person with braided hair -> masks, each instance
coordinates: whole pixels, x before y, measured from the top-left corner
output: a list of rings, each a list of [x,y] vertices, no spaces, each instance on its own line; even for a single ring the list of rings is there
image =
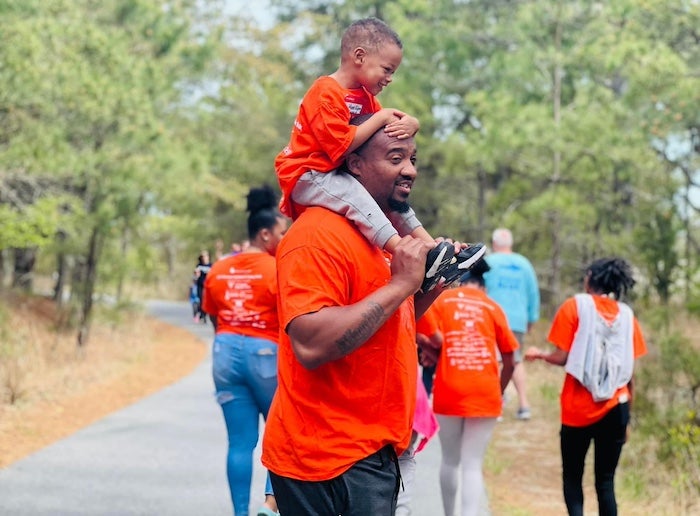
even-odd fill
[[[266,420],[277,385],[277,367],[279,328],[277,307],[278,291],[275,254],[288,226],[288,219],[277,210],[277,198],[271,187],[251,188],[247,198],[249,247],[239,253],[223,257],[212,265],[205,282],[203,308],[210,316],[216,332],[212,352],[212,370],[217,400],[222,410],[228,434],[227,473],[234,514],[240,516],[248,516],[253,465],[253,452],[259,437],[259,417],[261,413]],[[257,511],[258,516],[277,515],[277,506],[268,475],[264,503]]]
[[[566,300],[558,310],[552,322],[548,339],[556,348],[548,353],[531,346],[524,355],[527,361],[539,360],[565,367],[566,374],[560,399],[561,421],[560,441],[563,475],[563,494],[569,515],[582,516],[584,500],[582,482],[586,454],[592,440],[595,448],[595,484],[600,514],[606,516],[617,515],[617,504],[614,491],[614,476],[623,446],[627,439],[633,390],[634,360],[646,353],[646,344],[638,321],[629,306],[623,302],[635,283],[629,263],[619,257],[596,259],[586,268],[583,283],[585,293],[577,294]]]

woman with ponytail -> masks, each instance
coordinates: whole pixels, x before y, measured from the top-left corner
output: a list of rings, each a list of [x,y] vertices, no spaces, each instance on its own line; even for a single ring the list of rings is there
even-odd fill
[[[277,311],[277,284],[275,254],[279,243],[287,229],[288,221],[278,210],[276,196],[269,186],[251,189],[247,197],[249,247],[245,251],[222,258],[213,265],[206,280],[202,307],[211,317],[216,333],[213,345],[213,375],[217,398],[222,409],[228,433],[227,474],[235,516],[248,516],[249,508],[253,453],[259,437],[259,414],[266,418],[277,384],[277,347],[279,330]],[[268,475],[264,503],[257,515],[268,516],[277,514],[277,508]]]
[[[620,258],[603,258],[592,262],[586,269],[583,284],[585,293],[577,294],[564,302],[553,319],[548,339],[556,348],[548,353],[532,346],[525,354],[526,360],[539,360],[565,367],[566,375],[561,395],[561,423],[560,441],[563,472],[563,492],[569,515],[583,516],[583,496],[582,481],[585,459],[591,440],[595,447],[595,484],[600,515],[609,516],[618,514],[614,488],[614,476],[623,445],[626,441],[632,398],[632,380],[635,359],[646,353],[646,345],[638,322],[629,306],[622,302],[635,283],[630,265]]]

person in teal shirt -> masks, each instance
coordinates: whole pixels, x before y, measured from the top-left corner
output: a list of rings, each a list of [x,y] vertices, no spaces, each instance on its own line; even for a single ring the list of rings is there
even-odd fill
[[[484,275],[488,295],[501,306],[505,313],[510,327],[515,334],[521,346],[514,354],[516,363],[512,379],[518,395],[519,406],[517,416],[521,420],[530,420],[531,412],[526,390],[526,374],[522,360],[522,352],[525,335],[539,318],[540,304],[540,297],[536,273],[530,261],[524,256],[513,251],[513,237],[511,231],[505,228],[497,228],[492,235],[492,251],[486,258],[491,270]]]

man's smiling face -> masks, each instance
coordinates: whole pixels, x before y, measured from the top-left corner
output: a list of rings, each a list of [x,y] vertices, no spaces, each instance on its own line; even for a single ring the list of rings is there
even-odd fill
[[[399,139],[388,137],[381,129],[359,149],[359,153],[353,153],[348,158],[347,167],[356,177],[375,200],[385,213],[392,211],[404,212],[408,210],[408,200],[417,172],[415,165],[416,161],[416,147],[414,138]]]

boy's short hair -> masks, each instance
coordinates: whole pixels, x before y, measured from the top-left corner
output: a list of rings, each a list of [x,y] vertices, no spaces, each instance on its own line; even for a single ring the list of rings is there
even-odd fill
[[[354,21],[345,31],[341,40],[341,53],[343,56],[359,46],[368,47],[367,50],[375,50],[385,43],[393,43],[401,49],[403,48],[401,40],[396,32],[380,19],[374,17],[370,17]]]

